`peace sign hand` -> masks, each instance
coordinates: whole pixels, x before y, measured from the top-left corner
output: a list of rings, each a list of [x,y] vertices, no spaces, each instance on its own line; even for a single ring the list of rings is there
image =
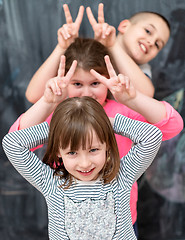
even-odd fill
[[[46,102],[51,103],[59,103],[66,99],[67,95],[67,87],[75,71],[77,65],[77,61],[75,59],[73,62],[69,70],[66,75],[67,76],[64,76],[65,72],[65,57],[66,56],[62,55],[58,71],[58,75],[55,77],[49,80],[46,84],[46,86],[44,94],[44,98]]]
[[[60,29],[59,27],[57,34],[58,32],[58,42],[61,48],[63,49],[67,49],[69,45],[73,42],[76,37],[78,37],[79,33],[79,29],[83,18],[84,8],[83,6],[80,6],[78,13],[78,14],[75,21],[73,22],[71,14],[67,4],[64,4],[63,7],[65,15],[66,20],[66,24],[64,24]]]
[[[105,61],[108,72],[110,77],[109,79],[95,71],[96,70],[91,69],[91,74],[108,88],[111,92],[116,101],[126,105],[127,101],[128,101],[136,97],[136,91],[134,87],[128,77],[121,74],[117,75],[110,61],[110,60],[109,56],[105,56]]]
[[[95,19],[90,7],[87,7],[86,12],[90,23],[94,31],[94,38],[98,41],[100,42],[107,47],[111,47],[114,45],[116,38],[116,31],[114,27],[109,25],[108,23],[105,23],[103,7],[105,6],[101,3],[100,2],[98,9],[98,23]]]

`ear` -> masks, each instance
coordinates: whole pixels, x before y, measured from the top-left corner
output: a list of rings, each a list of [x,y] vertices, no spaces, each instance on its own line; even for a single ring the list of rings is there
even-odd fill
[[[118,27],[118,31],[123,34],[124,34],[128,27],[129,27],[131,23],[128,19],[124,19],[126,20],[121,21]]]

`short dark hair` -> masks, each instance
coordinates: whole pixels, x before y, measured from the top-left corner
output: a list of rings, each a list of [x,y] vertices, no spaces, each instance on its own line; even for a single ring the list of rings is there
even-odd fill
[[[171,29],[169,21],[166,19],[168,18],[166,18],[162,15],[156,12],[148,11],[140,11],[142,12],[138,12],[131,16],[129,19],[131,22],[135,22],[138,18],[139,17],[146,14],[153,14],[161,18],[166,24],[170,32],[171,30]]]

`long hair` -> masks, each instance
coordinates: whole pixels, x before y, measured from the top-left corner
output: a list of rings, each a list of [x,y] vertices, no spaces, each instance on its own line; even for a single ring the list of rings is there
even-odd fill
[[[75,97],[73,98],[69,98],[60,103],[55,110],[51,120],[49,136],[48,140],[48,144],[45,155],[43,159],[43,162],[49,165],[55,170],[54,174],[65,180],[64,185],[70,186],[72,181],[72,177],[67,171],[62,163],[62,159],[58,157],[59,149],[65,149],[70,146],[70,149],[74,151],[79,149],[81,146],[86,149],[87,143],[91,145],[92,139],[92,129],[96,134],[101,143],[106,143],[107,153],[106,151],[107,159],[103,168],[101,172],[104,183],[108,183],[115,178],[119,170],[120,160],[117,144],[114,133],[113,128],[103,108],[97,101],[92,98],[88,97],[83,97],[81,98]]]

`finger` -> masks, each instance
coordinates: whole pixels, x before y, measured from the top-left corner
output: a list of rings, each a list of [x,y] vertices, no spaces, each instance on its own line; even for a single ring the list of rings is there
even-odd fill
[[[60,62],[58,72],[58,77],[60,77],[60,78],[64,76],[65,72],[65,57],[63,54],[60,59]]]
[[[67,81],[71,81],[70,80],[74,74],[77,66],[77,62],[75,59],[72,64],[65,77]]]
[[[91,69],[90,72],[93,76],[103,84],[106,86],[107,86],[107,83],[108,79],[97,72],[93,69]]]
[[[114,30],[109,26],[108,26],[105,31],[105,35],[107,36],[111,34],[110,33]]]
[[[125,81],[125,85],[126,89],[129,89],[130,87],[130,82],[128,76],[124,76]]]
[[[104,57],[106,65],[110,78],[115,77],[117,77],[117,75],[111,63],[110,59],[108,55],[107,55]]]
[[[47,90],[48,88],[51,92],[52,93],[56,95],[60,95],[61,93],[61,92],[60,88],[58,84],[58,80],[56,76],[55,78],[54,78],[49,81],[47,85]]]
[[[123,84],[125,88],[128,89],[130,88],[130,82],[128,77],[123,75],[124,74],[119,74],[118,77],[122,86]]]
[[[75,22],[76,23],[78,27],[80,27],[83,17],[84,11],[84,7],[82,6],[80,6],[78,14],[76,19]]]
[[[65,40],[66,40],[72,36],[70,35],[69,30],[67,24],[64,24],[62,29],[61,30],[62,35]]]
[[[107,23],[103,23],[102,26],[102,38],[106,38],[106,33],[109,26]]]
[[[87,16],[92,27],[97,24],[97,23],[96,19],[95,19],[90,7],[87,7],[86,10]]]
[[[100,3],[98,9],[98,23],[104,23],[105,22],[104,17],[104,7],[103,3]]]
[[[68,24],[74,23],[73,22],[72,17],[69,9],[67,4],[64,4],[63,7],[65,15],[67,25]]]
[[[55,82],[55,89],[54,93],[57,95],[61,95],[62,93],[60,88],[58,84],[58,79],[55,79],[54,84]]]

